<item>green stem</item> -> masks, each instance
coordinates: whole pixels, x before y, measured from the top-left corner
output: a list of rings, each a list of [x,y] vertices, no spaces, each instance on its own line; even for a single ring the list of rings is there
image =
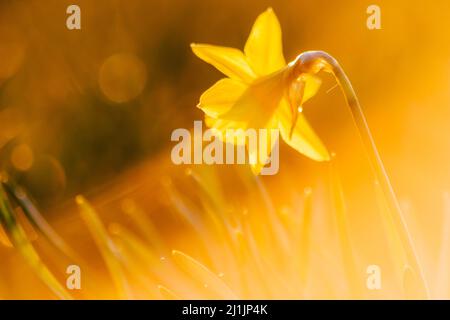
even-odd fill
[[[43,262],[35,249],[28,239],[22,226],[17,223],[14,211],[8,198],[2,182],[0,182],[0,224],[4,226],[4,228],[8,235],[10,240],[20,253],[25,260],[36,274],[59,298],[71,300],[72,298],[68,292],[59,282]]]
[[[327,53],[322,51],[308,51],[299,55],[294,62],[294,70],[293,75],[297,76],[303,73],[316,73],[323,70],[332,74],[340,86],[345,97],[371,165],[372,169],[379,184],[398,232],[401,241],[405,251],[407,261],[413,269],[417,273],[424,296],[428,297],[428,291],[418,259],[412,244],[412,240],[404,220],[401,209],[377,149],[363,112],[351,83],[344,71],[337,61]]]

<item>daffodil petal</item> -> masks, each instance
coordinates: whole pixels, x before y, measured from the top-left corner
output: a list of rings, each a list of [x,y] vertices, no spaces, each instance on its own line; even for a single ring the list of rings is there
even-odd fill
[[[305,86],[303,96],[302,103],[306,102],[316,94],[320,88],[322,82],[320,78],[314,75],[306,74],[302,75],[302,76],[305,82]]]
[[[218,136],[222,141],[226,140],[228,135],[228,142],[237,145],[241,145],[245,144],[246,140],[244,139],[245,131],[248,127],[248,122],[242,121],[237,121],[229,120],[218,118],[211,117],[205,114],[205,124],[213,130],[214,135]],[[230,138],[230,134],[227,130],[233,131],[233,139]]]
[[[266,128],[271,119],[276,111],[285,91],[285,79],[284,68],[278,72],[272,74],[261,78],[252,83],[235,103],[230,110],[220,116],[223,119],[243,122],[247,122],[249,128],[257,129]]]
[[[254,24],[248,39],[246,43],[244,51],[252,68],[258,76],[265,75],[274,72],[282,68],[286,65],[283,54],[282,43],[282,36],[280,24],[271,7],[261,14],[260,14]]]
[[[291,112],[291,130],[294,128],[297,121],[298,115],[298,110],[303,104],[305,102],[315,95],[319,89],[321,84],[321,80],[317,77],[312,75],[305,74],[293,81],[292,81],[287,92],[286,98],[289,103],[290,108]]]
[[[249,149],[248,151],[249,153],[250,158],[253,157],[254,157],[258,160],[255,162],[251,162],[250,165],[252,172],[255,175],[259,175],[266,164],[267,159],[269,159],[270,155],[270,153],[266,155],[265,154],[265,159],[260,159],[258,153]]]
[[[328,161],[330,158],[328,151],[314,131],[311,127],[302,113],[298,113],[296,122],[291,135],[292,119],[292,113],[288,102],[284,98],[281,102],[277,111],[278,123],[281,136],[287,144],[302,154],[316,161]]]
[[[221,115],[230,110],[232,107],[244,93],[248,86],[241,81],[227,78],[220,80],[201,95],[198,107],[208,116],[216,118]]]
[[[277,118],[273,117],[270,121],[266,129],[265,134],[259,134],[257,147],[248,145],[248,151],[250,159],[256,159],[256,161],[250,162],[251,169],[254,175],[259,175],[261,171],[265,166],[273,151],[276,142],[278,144],[278,134],[277,138],[273,139],[270,130],[273,129],[277,129]]]
[[[278,129],[277,126],[278,119],[274,116],[268,124],[266,134],[261,134],[257,130],[257,139],[256,144],[250,144],[247,129],[249,129],[249,124],[244,122],[235,121],[213,118],[206,115],[205,120],[206,125],[212,129],[215,135],[225,142],[239,146],[246,146],[250,162],[249,160],[252,172],[256,175],[258,175],[266,164],[278,139],[273,139],[270,130],[273,129]]]
[[[233,48],[201,44],[191,44],[191,47],[195,55],[204,61],[212,65],[224,74],[232,79],[241,80],[247,83],[251,83],[256,76],[248,63],[247,59],[241,50]]]

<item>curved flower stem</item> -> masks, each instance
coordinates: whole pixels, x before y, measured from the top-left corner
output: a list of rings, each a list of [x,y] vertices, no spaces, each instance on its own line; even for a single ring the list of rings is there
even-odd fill
[[[337,61],[327,53],[322,51],[308,51],[299,55],[294,62],[294,70],[293,75],[297,76],[303,73],[316,73],[322,70],[330,73],[334,76],[341,88],[346,100],[357,128],[377,181],[379,184],[393,221],[398,231],[401,242],[405,251],[407,262],[417,274],[421,290],[424,296],[428,297],[428,291],[412,242],[411,238],[406,226],[399,203],[397,199],[377,149],[358,99],[352,86],[350,81]]]

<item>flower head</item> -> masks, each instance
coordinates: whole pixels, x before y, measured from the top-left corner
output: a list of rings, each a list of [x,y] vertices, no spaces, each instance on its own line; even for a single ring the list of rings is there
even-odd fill
[[[276,128],[280,130],[281,136],[285,142],[299,152],[312,159],[319,161],[329,160],[328,152],[303,115],[301,105],[317,93],[321,83],[320,79],[309,73],[298,73],[299,68],[295,68],[297,59],[287,65],[283,54],[281,29],[278,19],[270,7],[258,17],[253,26],[243,52],[234,48],[201,44],[191,44],[193,52],[201,59],[215,67],[228,77],[220,80],[200,96],[198,107],[205,112],[205,121],[208,126],[216,130],[223,138],[227,129],[272,129]],[[259,163],[252,164],[253,173],[258,174],[265,163],[260,157]],[[267,141],[268,145],[272,145],[277,141]],[[272,148],[268,148],[268,158]],[[256,150],[249,150],[250,154]]]

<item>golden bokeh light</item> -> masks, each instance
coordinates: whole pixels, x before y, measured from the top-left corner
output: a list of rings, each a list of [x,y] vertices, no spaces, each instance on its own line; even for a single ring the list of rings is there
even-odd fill
[[[111,56],[105,60],[100,69],[99,74],[99,85],[104,95],[110,100],[117,103],[123,103],[131,100],[137,97],[143,90],[146,84],[147,78],[146,68],[143,62],[135,55],[128,53],[120,53]]]
[[[19,145],[14,147],[14,148],[11,154],[11,159],[10,157],[11,162],[16,169],[21,171],[25,171],[29,170],[32,166],[34,161],[34,154],[32,150],[29,145],[25,144],[21,144]]]

